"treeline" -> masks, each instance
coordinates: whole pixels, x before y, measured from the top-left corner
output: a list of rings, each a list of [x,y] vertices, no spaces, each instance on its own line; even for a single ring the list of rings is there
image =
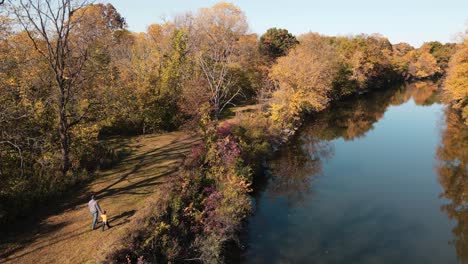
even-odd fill
[[[353,37],[330,37],[312,33],[308,33],[299,37],[300,44],[286,56],[278,59],[277,63],[271,67],[270,76],[276,82],[277,88],[273,94],[272,113],[272,118],[278,122],[296,126],[295,121],[300,121],[300,113],[319,111],[325,108],[329,102],[353,94],[360,93],[373,89],[384,88],[395,81],[435,78],[440,77],[447,67],[447,63],[450,57],[455,50],[455,44],[442,44],[438,42],[430,42],[425,44],[417,50],[405,43],[393,45],[385,38],[379,35],[360,35]]]
[[[111,165],[120,156],[104,139],[111,136],[132,135],[199,127],[205,143],[196,147],[187,159],[176,180],[169,186],[164,200],[152,202],[140,220],[145,223],[141,230],[128,237],[132,246],[122,250],[152,260],[177,262],[189,258],[210,262],[222,262],[222,251],[226,243],[235,240],[242,221],[250,211],[249,193],[253,175],[262,157],[287,139],[300,124],[304,114],[325,109],[332,100],[386,86],[395,81],[441,77],[449,64],[449,80],[463,76],[455,68],[466,59],[459,49],[450,63],[449,59],[459,45],[428,42],[418,49],[404,43],[394,45],[381,35],[362,35],[347,37],[332,37],[311,33],[295,37],[286,30],[273,28],[261,36],[249,33],[246,16],[238,7],[228,3],[220,3],[193,13],[182,14],[163,24],[150,25],[146,33],[134,33],[126,30],[126,21],[111,4],[89,4],[85,1],[64,0],[58,5],[49,0],[7,1],[0,14],[0,223],[8,223],[45,199],[59,195],[73,185],[88,179],[96,169]],[[234,124],[217,125],[229,106],[260,102],[265,110],[245,118]]]

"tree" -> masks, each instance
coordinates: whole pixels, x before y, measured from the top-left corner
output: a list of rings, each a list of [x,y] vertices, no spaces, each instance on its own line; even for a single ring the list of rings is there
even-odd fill
[[[289,31],[285,29],[269,28],[260,38],[259,45],[259,49],[262,54],[268,57],[272,60],[282,56],[286,55],[289,50],[299,43],[294,35],[288,32]]]
[[[437,61],[433,55],[426,51],[416,50],[409,52],[407,56],[412,57],[409,64],[408,69],[409,74],[415,78],[418,79],[430,78],[441,73],[441,68],[437,65]]]
[[[409,61],[405,58],[406,54],[407,54],[413,50],[415,48],[408,44],[403,42],[404,43],[400,43],[392,45],[392,53],[391,62],[393,66],[393,68],[398,74],[404,78],[407,78]]]
[[[149,107],[153,109],[152,113],[155,127],[167,130],[175,129],[179,124],[180,119],[179,106],[179,102],[181,98],[182,88],[186,77],[183,72],[189,72],[186,65],[188,51],[187,46],[187,35],[184,30],[172,28],[163,41],[167,41],[167,46],[165,50],[161,50],[160,55],[162,56],[158,76],[158,83],[156,84],[157,92],[154,96],[154,105]]]
[[[392,46],[388,39],[378,34],[367,35],[361,33],[360,35],[347,37],[325,37],[336,50],[336,56],[339,62],[339,67],[337,77],[334,82],[332,96],[335,99],[355,93],[367,90],[374,87],[385,86],[389,83],[398,79],[400,75],[396,73],[397,68],[392,63]]]
[[[326,39],[317,34],[310,33],[301,37],[301,44],[289,52],[287,56],[278,58],[277,62],[272,68],[269,77],[276,81],[278,88],[274,95],[273,112],[272,116],[276,121],[287,125],[295,122],[302,111],[318,111],[324,109],[330,100],[328,95],[332,88],[333,81],[336,76],[338,64],[334,49]]]
[[[366,89],[372,86],[380,86],[384,85],[395,78],[392,66],[391,67],[390,59],[392,51],[392,46],[388,39],[378,34],[367,35],[362,34],[349,39],[350,43],[349,55],[345,56],[344,63],[351,65],[351,73],[350,80],[355,82],[357,85],[357,89]]]
[[[444,87],[444,91],[447,93],[449,101],[454,102],[454,107],[461,110],[463,119],[465,120],[465,124],[468,124],[468,39],[465,39],[465,41],[459,45],[457,52],[453,55],[448,68],[447,72],[447,76]]]
[[[83,22],[85,13],[79,11],[90,4],[87,0],[63,0],[57,1],[47,0],[41,1],[22,0],[11,2],[15,16],[33,44],[35,49],[47,63],[53,75],[56,89],[53,93],[59,120],[58,127],[61,149],[61,170],[64,177],[70,169],[70,132],[73,127],[81,122],[89,110],[85,109],[81,114],[77,110],[77,97],[83,88],[83,71],[89,58],[88,44],[91,40],[85,35],[74,35],[76,26]]]
[[[205,81],[208,87],[209,99],[215,118],[218,118],[220,114],[226,106],[232,104],[233,99],[237,97],[241,92],[241,88],[236,83],[230,71],[235,54],[238,52],[236,44],[240,37],[247,32],[248,27],[244,13],[237,7],[232,4],[222,2],[210,8],[202,8],[194,19],[194,31],[192,37],[196,47],[196,56],[198,64],[203,73]]]
[[[453,55],[456,50],[456,44],[454,43],[449,43],[443,44],[438,41],[430,41],[432,42],[427,42],[422,45],[420,49],[423,50],[427,51],[436,58],[438,66],[443,70],[445,70],[448,66],[449,61],[451,56]]]
[[[244,102],[254,102],[266,86],[266,83],[268,79],[268,68],[258,50],[258,38],[256,34],[247,34],[240,37],[236,44],[237,53],[234,59],[234,64],[232,72],[237,84],[241,89],[243,97],[235,99],[235,103],[241,100]]]
[[[25,32],[14,32],[2,31],[0,39],[0,204],[9,204],[9,206],[0,209],[0,225],[10,220],[14,220],[19,212],[30,209],[31,201],[35,199],[37,194],[43,190],[45,184],[53,182],[57,175],[57,160],[54,155],[57,149],[54,143],[57,139],[56,133],[50,133],[56,123],[55,114],[51,106],[50,89],[51,75],[46,63],[34,48],[29,38]]]

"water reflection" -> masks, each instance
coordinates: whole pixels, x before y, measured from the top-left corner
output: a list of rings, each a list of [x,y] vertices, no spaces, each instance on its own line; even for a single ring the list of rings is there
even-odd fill
[[[406,102],[412,97],[416,105],[423,106],[428,106],[438,102],[440,102],[440,97],[438,92],[438,86],[439,86],[437,82],[429,81],[419,81],[411,83],[405,85],[404,89],[400,89],[397,91],[392,99],[391,104],[396,106],[402,104]]]
[[[387,108],[400,89],[391,89],[384,91],[373,92],[365,96],[353,97],[346,100],[335,103],[332,106],[321,113],[313,117],[313,120],[309,120],[308,124],[304,129],[304,133],[307,134],[314,130],[320,139],[329,141],[334,139],[341,138],[345,140],[352,140],[358,138],[364,137],[367,132],[373,129],[373,124],[382,118]]]
[[[439,181],[444,190],[442,197],[446,198],[450,201],[442,206],[442,210],[446,212],[449,218],[455,220],[457,224],[452,231],[454,238],[452,242],[455,246],[460,263],[468,263],[468,128],[462,121],[459,114],[448,108],[446,111],[446,126],[442,134],[441,146],[437,149],[437,158],[439,162],[437,169],[439,176]]]
[[[311,182],[313,178],[310,176],[320,174],[322,166],[322,161],[330,158],[334,154],[330,144],[325,141],[317,139],[313,133],[304,133],[282,149],[277,158],[270,162],[270,173],[273,175],[271,185],[267,192],[270,198],[281,197],[286,197],[290,205],[293,205],[302,202],[306,196],[311,194]]]
[[[417,105],[429,105],[439,101],[437,94],[438,86],[435,82],[426,81],[407,84],[382,91],[375,91],[365,95],[360,95],[335,103],[322,112],[313,116],[305,122],[305,126],[301,128],[301,133],[280,151],[269,163],[271,181],[266,192],[271,199],[285,197],[291,206],[301,202],[306,197],[311,195],[311,183],[316,176],[321,174],[323,162],[333,157],[333,146],[328,142],[340,138],[346,141],[364,137],[383,116],[389,106],[403,104],[412,98]]]
[[[269,177],[256,188],[255,201],[256,210],[249,222],[247,233],[247,248],[242,261],[251,263],[456,263],[455,246],[461,262],[467,262],[468,215],[466,167],[467,135],[458,122],[447,113],[447,128],[443,134],[442,145],[438,151],[440,183],[436,180],[436,171],[433,166],[435,153],[440,139],[436,129],[444,108],[439,102],[438,85],[430,82],[419,82],[392,89],[377,91],[336,102],[328,109],[309,118],[301,129],[300,133],[269,162]],[[439,199],[441,184],[446,191],[443,195],[445,199]],[[449,200],[441,212],[439,206]],[[453,238],[453,246],[446,242]],[[452,231],[454,221],[459,223]],[[446,214],[455,220],[450,222]]]

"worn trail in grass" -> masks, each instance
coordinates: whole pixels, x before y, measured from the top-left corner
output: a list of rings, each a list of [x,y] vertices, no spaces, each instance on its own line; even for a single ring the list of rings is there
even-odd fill
[[[151,135],[125,139],[120,143],[131,150],[131,154],[113,168],[106,171],[99,172],[98,177],[84,188],[81,192],[65,204],[61,205],[59,212],[49,216],[35,226],[25,228],[25,231],[10,235],[0,246],[0,263],[100,263],[111,249],[118,244],[129,225],[130,219],[143,205],[146,198],[153,193],[163,184],[169,180],[192,145],[197,142],[197,137],[183,132],[176,132],[160,135]],[[91,231],[92,218],[87,207],[87,201],[90,193],[95,193],[103,210],[107,211],[112,228],[103,232],[99,229]]]

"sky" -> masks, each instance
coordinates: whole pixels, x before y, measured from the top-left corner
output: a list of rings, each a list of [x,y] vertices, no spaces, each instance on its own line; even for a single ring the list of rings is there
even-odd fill
[[[453,42],[457,33],[465,30],[468,26],[468,0],[341,0],[235,0],[229,1],[240,7],[247,17],[251,32],[261,35],[270,27],[284,28],[296,35],[309,32],[316,32],[326,35],[350,35],[362,33],[370,34],[379,33],[387,37],[393,43],[406,42],[416,47],[427,41]],[[212,0],[105,0],[105,3],[111,3],[126,19],[129,31],[144,32],[148,25],[165,21],[169,21],[176,15],[189,11],[195,12],[202,7],[209,7],[219,2]]]

